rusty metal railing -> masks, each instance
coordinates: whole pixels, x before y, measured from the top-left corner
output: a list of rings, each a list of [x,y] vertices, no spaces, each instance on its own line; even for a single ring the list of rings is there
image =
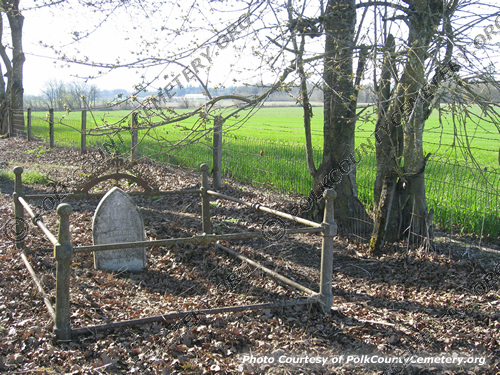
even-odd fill
[[[105,329],[112,329],[120,327],[176,319],[193,313],[200,315],[258,309],[277,308],[302,304],[318,303],[323,312],[329,312],[333,304],[332,283],[333,261],[333,238],[337,233],[337,226],[334,220],[334,201],[336,194],[334,190],[328,189],[323,194],[326,202],[323,223],[317,223],[257,204],[252,203],[209,190],[208,165],[203,163],[200,167],[202,174],[201,189],[195,189],[172,191],[151,191],[130,193],[130,195],[141,195],[200,194],[202,201],[202,226],[203,234],[191,237],[150,241],[144,241],[72,247],[69,220],[72,210],[70,204],[64,203],[58,205],[59,225],[57,239],[47,228],[40,217],[35,214],[27,202],[30,199],[39,199],[51,196],[46,194],[23,194],[22,175],[23,171],[21,167],[14,168],[15,178],[14,199],[16,226],[16,248],[23,249],[25,228],[24,211],[31,217],[33,224],[39,227],[53,245],[56,264],[56,304],[54,310],[24,252],[22,258],[43,298],[49,312],[54,321],[54,332],[57,340],[70,340],[73,335]],[[210,195],[236,202],[255,209],[310,226],[310,228],[285,229],[286,234],[303,233],[321,233],[322,237],[320,288],[318,293],[224,246],[217,244],[219,248],[265,272],[279,280],[310,295],[309,298],[282,302],[247,305],[175,313],[76,329],[71,329],[70,314],[70,281],[71,259],[75,253],[87,253],[125,248],[161,246],[177,244],[196,243],[208,244],[222,240],[229,240],[264,237],[264,231],[215,235],[211,233],[210,210]],[[103,196],[104,194],[76,193],[64,197],[78,199]]]

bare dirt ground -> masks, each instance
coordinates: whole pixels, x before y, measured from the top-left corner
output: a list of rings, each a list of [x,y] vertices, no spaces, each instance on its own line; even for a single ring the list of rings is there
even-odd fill
[[[43,302],[12,241],[13,181],[0,180],[0,372],[50,374],[102,374],[106,373],[169,374],[208,373],[333,374],[496,374],[500,372],[499,272],[492,272],[500,260],[498,244],[486,244],[485,250],[476,249],[460,238],[437,238],[435,252],[390,245],[389,255],[376,259],[366,257],[365,245],[338,236],[335,243],[333,284],[334,304],[331,314],[323,315],[313,306],[306,305],[281,309],[198,316],[179,322],[165,322],[88,334],[64,343],[53,340],[52,324]],[[304,298],[303,294],[211,246],[181,245],[169,247],[156,247],[147,250],[148,270],[142,273],[96,271],[90,256],[74,256],[71,277],[71,316],[73,328],[182,311]],[[273,243],[262,239],[234,241],[225,245],[314,290],[318,291],[321,241],[319,235],[291,235]],[[37,170],[50,176],[52,181],[63,181],[70,191],[81,182],[83,157],[75,150],[59,148],[47,150],[43,144],[16,139],[0,139],[0,163],[7,171],[18,165],[27,170]],[[201,233],[201,201],[199,196],[133,197],[145,218],[147,239],[186,237]],[[216,233],[232,233],[261,229],[267,216],[232,202],[212,199],[212,224]],[[27,255],[51,300],[55,302],[55,264],[50,244],[38,228],[30,224],[25,241]],[[134,169],[163,191],[200,187],[200,173],[144,162]],[[387,356],[441,356],[486,357],[486,364],[434,365],[414,363],[408,366],[366,363],[346,363],[347,356]],[[298,198],[225,180],[222,193],[282,210],[297,203]],[[72,205],[74,213],[70,217],[73,246],[92,245],[92,218],[99,199],[62,200]],[[57,233],[57,215],[54,209],[43,209],[43,202],[31,201],[52,233]],[[25,192],[53,192],[54,186],[25,184]],[[256,358],[267,355],[266,363],[243,363],[243,355]],[[294,356],[302,358],[302,364],[280,363]],[[106,191],[113,185],[109,182],[96,186],[95,191]],[[124,191],[141,190],[136,186],[120,183]],[[311,357],[327,358],[327,363],[312,363]],[[342,363],[334,365],[332,359],[344,355]]]

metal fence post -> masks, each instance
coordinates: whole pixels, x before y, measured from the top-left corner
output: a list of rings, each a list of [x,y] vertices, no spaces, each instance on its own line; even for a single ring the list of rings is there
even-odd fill
[[[323,231],[321,262],[320,291],[320,307],[325,314],[329,313],[333,303],[332,283],[333,267],[333,238],[337,233],[338,228],[334,218],[334,200],[338,194],[332,189],[328,189],[324,191],[323,196],[325,199],[324,218],[322,223]]]
[[[18,201],[18,197],[22,195],[23,191],[22,178],[23,168],[18,166],[13,169],[15,176],[15,183],[13,196],[15,209],[15,244],[17,249],[22,249],[24,246],[24,241],[26,230],[24,218],[24,209],[20,202]]]
[[[137,153],[138,133],[137,129],[138,123],[138,114],[139,113],[135,112],[132,115],[132,121],[131,128],[132,126],[131,133],[131,161],[135,161],[137,158]]]
[[[222,155],[222,127],[223,123],[222,116],[216,116],[214,119],[213,147],[213,168],[212,173],[213,177],[213,189],[217,190],[221,188]]]
[[[202,231],[207,234],[211,234],[210,210],[210,206],[209,195],[207,192],[209,184],[208,180],[208,176],[209,166],[204,163],[199,166],[202,172],[202,185],[201,189],[202,203]]]
[[[59,226],[58,243],[54,247],[54,254],[56,261],[56,313],[54,331],[57,340],[71,340],[71,335],[70,314],[69,309],[70,305],[69,301],[70,279],[70,266],[71,258],[73,254],[73,250],[70,239],[69,218],[72,212],[72,206],[64,202],[57,207],[57,212],[59,216]]]
[[[31,115],[32,117],[31,110],[32,112],[31,108],[28,108],[27,111],[27,133],[28,141],[31,141],[32,139],[32,130],[31,128],[32,122]]]
[[[50,140],[49,143],[49,147],[52,148],[54,147],[54,112],[53,108],[50,108],[49,111],[49,136]]]
[[[81,117],[81,154],[85,154],[87,152],[86,143],[86,127],[87,115],[86,110],[82,110]]]

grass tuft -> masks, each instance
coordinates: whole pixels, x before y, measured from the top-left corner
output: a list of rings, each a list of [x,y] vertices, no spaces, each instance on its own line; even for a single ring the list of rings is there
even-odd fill
[[[47,184],[50,180],[47,175],[35,170],[28,170],[23,172],[22,177],[23,183],[32,184]],[[0,170],[0,181],[6,182],[10,181],[15,182],[15,174],[11,171],[4,170]]]

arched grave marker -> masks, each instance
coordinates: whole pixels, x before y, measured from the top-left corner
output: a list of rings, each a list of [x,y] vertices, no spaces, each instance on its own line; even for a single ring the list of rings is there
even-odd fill
[[[128,194],[119,188],[114,187],[101,199],[95,213],[93,221],[93,245],[145,241],[145,232],[143,219],[137,207]],[[134,271],[142,271],[146,266],[146,260],[145,247],[140,248],[129,248],[100,252],[94,252],[94,264],[96,269],[114,271],[121,271],[125,270]]]

